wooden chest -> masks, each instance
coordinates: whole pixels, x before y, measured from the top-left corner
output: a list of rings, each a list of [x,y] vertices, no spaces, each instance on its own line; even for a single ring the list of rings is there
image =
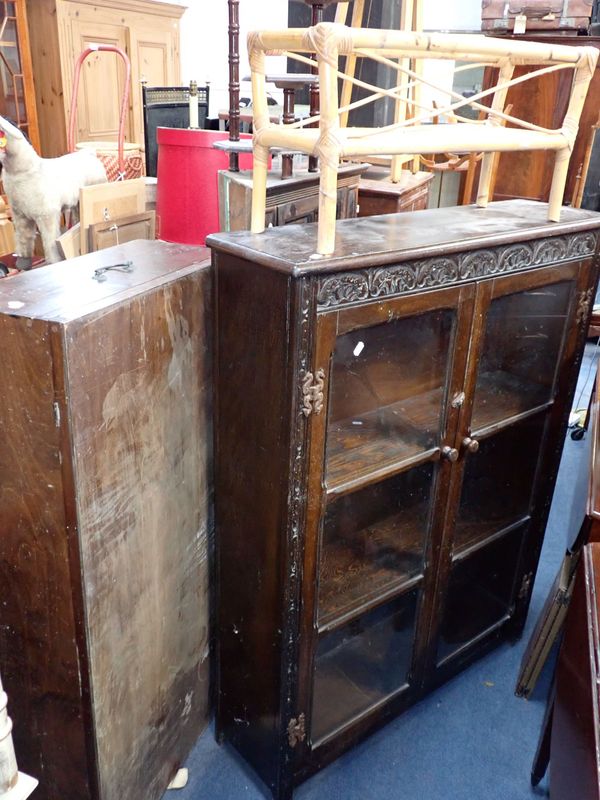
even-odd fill
[[[209,468],[211,448],[210,272],[204,249],[147,241],[130,243],[0,281],[0,328],[2,343],[0,438],[0,669],[10,698],[19,767],[39,780],[38,800],[153,800],[160,797],[207,720],[208,664],[207,544],[210,526]],[[110,267],[131,260],[131,271]]]
[[[413,174],[408,170],[403,170],[400,181],[396,183],[391,182],[389,169],[378,167],[371,167],[361,178],[359,186],[359,217],[423,210],[428,204],[430,185],[434,178],[434,173],[421,171]]]

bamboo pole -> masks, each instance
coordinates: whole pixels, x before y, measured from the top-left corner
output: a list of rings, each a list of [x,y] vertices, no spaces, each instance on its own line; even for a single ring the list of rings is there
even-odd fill
[[[0,678],[0,800],[25,800],[38,785],[38,781],[18,771],[12,736],[12,723],[7,711],[8,700]]]
[[[339,142],[340,124],[338,110],[338,93],[337,70],[338,58],[337,41],[333,36],[330,40],[324,39],[320,44],[322,57],[319,63],[319,78],[322,102],[321,107],[320,136],[317,144],[321,170],[319,192],[319,216],[317,252],[322,255],[331,255],[335,247],[335,229],[337,205],[337,175],[340,157]]]
[[[413,154],[421,154],[476,151],[487,152],[499,151],[560,150],[568,147],[568,141],[562,131],[545,133],[493,126],[486,128],[483,136],[482,126],[476,123],[461,123],[456,125],[419,126],[403,129],[401,137],[394,131],[379,135],[376,129],[340,129],[336,134],[336,144],[342,157],[377,155],[393,156],[399,150]],[[297,130],[282,130],[283,126],[271,126],[255,134],[255,146],[274,147],[317,155],[324,134],[317,129]],[[365,135],[353,136],[354,132]]]
[[[251,73],[253,104],[253,122],[254,128],[253,145],[253,184],[251,218],[251,231],[255,233],[263,232],[265,227],[266,201],[266,187],[269,152],[268,148],[260,145],[259,138],[262,130],[268,130],[270,126],[270,120],[267,101],[265,66],[265,54],[261,48],[260,34],[250,33],[248,37],[248,50],[251,69]]]
[[[262,233],[265,229],[266,205],[266,190],[269,154],[269,148],[254,143],[253,150],[253,183],[251,217],[251,232],[256,233]]]
[[[424,68],[424,63],[422,59],[416,59],[414,65],[414,71],[419,77],[413,91],[413,99],[415,108],[421,108],[422,88],[423,84],[422,79]],[[416,32],[422,32],[423,28],[423,0],[416,0],[414,9],[413,30]],[[420,164],[420,158],[416,155],[413,160],[411,170],[414,175],[418,172]]]
[[[562,206],[563,198],[571,152],[566,148],[556,152],[553,175],[548,203],[548,220],[558,222],[560,219],[560,211]]]
[[[528,63],[533,64],[544,62],[577,64],[582,47],[566,45],[548,45],[537,42],[496,39],[475,34],[431,34],[369,29],[355,29],[330,23],[319,24],[336,30],[336,36],[340,44],[339,53],[344,56],[354,50],[367,49],[387,52],[390,56],[396,52],[415,51],[427,58],[447,58],[459,60],[497,60],[510,57],[514,64]],[[287,29],[260,32],[261,46],[267,51],[294,50],[300,52],[314,52],[306,38],[306,29]]]
[[[338,2],[336,7],[335,18],[335,24],[347,24],[347,20],[350,2]]]
[[[480,207],[486,207],[489,201],[491,183],[494,171],[495,163],[500,154],[495,153],[486,153],[483,158],[481,168],[476,204]],[[499,87],[496,91],[492,104],[492,111],[499,112],[504,109],[508,90],[507,86],[512,78],[514,70],[514,66],[509,60],[500,68]],[[488,118],[488,124],[493,125],[498,125],[497,118]]]

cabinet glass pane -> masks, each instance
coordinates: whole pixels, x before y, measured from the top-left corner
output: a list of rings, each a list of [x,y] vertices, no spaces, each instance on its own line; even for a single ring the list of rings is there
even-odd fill
[[[339,337],[333,354],[327,439],[327,483],[331,487],[439,446],[443,398],[454,326],[455,312],[447,308],[351,332]]]
[[[488,312],[483,350],[477,378],[472,421],[473,431],[529,410],[553,399],[555,377],[574,284],[570,280],[501,297],[493,301]]]
[[[445,604],[438,648],[438,662],[450,656],[505,617],[509,613],[513,595],[514,576],[525,526],[521,526],[453,564]]]
[[[321,638],[318,645],[315,661],[312,714],[312,740],[313,744],[405,685],[412,658],[418,592],[413,590],[390,603],[380,607],[340,629]]]
[[[399,586],[422,573],[429,518],[430,497],[432,493],[434,464],[428,463],[387,480],[333,500],[328,504],[324,521],[320,557],[319,582],[319,623],[324,623],[395,587]]]
[[[467,456],[460,504],[454,536],[454,550],[455,554],[520,521],[529,514],[531,497],[546,416],[543,412],[503,429],[499,432],[482,440],[478,451]]]

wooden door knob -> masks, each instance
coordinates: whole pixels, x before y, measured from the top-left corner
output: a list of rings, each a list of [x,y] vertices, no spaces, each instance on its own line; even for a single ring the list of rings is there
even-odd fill
[[[465,437],[462,442],[463,446],[468,452],[472,453],[476,453],[479,448],[479,444],[478,440],[469,437]]]
[[[443,447],[441,452],[442,458],[451,462],[456,462],[459,456],[459,452],[456,448],[452,448],[448,446]]]

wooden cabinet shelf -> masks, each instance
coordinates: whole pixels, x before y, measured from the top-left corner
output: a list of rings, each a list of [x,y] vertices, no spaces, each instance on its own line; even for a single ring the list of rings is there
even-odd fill
[[[326,478],[328,487],[331,491],[348,484],[355,485],[373,472],[380,473],[385,469],[396,471],[402,469],[404,462],[432,452],[431,437],[427,435],[427,425],[417,426],[418,413],[432,425],[439,416],[441,391],[436,390],[428,393],[350,418],[333,423],[328,441]]]
[[[504,521],[497,520],[493,523],[484,522],[462,523],[457,525],[454,534],[453,562],[470,556],[478,549],[511,532],[517,527],[521,527],[529,521],[530,517],[528,516],[509,522],[510,516],[509,514]]]
[[[473,429],[478,432],[483,431],[499,423],[512,424],[512,419],[530,411],[535,411],[547,407],[548,387],[509,373],[498,370],[498,371],[482,373],[479,377],[477,386],[478,394],[478,401],[473,413]]]
[[[320,630],[341,616],[348,620],[352,611],[362,613],[369,601],[383,596],[390,597],[413,585],[415,580],[422,577],[424,541],[427,530],[427,503],[422,503],[419,508],[399,512],[373,525],[331,543],[325,522],[319,580],[318,607],[318,625]]]
[[[316,744],[326,736],[331,736],[354,721],[360,714],[378,705],[387,698],[406,688],[414,634],[414,620],[418,595],[416,590],[369,612],[361,620],[353,622],[319,640],[316,656],[312,715],[315,721],[313,736]]]
[[[279,800],[288,800],[297,784],[500,641],[518,635],[524,624],[584,341],[597,265],[599,215],[563,208],[561,223],[547,224],[545,204],[511,200],[482,210],[471,206],[338,222],[338,250],[332,258],[313,260],[314,225],[274,228],[260,236],[239,233],[210,236],[217,286],[217,380],[216,533],[218,556],[219,697],[217,703],[217,734],[238,748]]]

